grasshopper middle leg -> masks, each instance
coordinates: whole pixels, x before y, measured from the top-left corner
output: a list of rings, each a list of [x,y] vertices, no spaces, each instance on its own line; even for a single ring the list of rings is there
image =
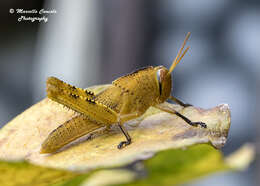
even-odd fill
[[[131,144],[131,138],[127,131],[122,124],[129,120],[130,120],[137,117],[139,115],[141,115],[137,112],[132,112],[134,113],[120,115],[118,118],[118,125],[121,131],[125,136],[126,137],[126,141],[123,141],[119,143],[118,148],[119,149],[121,149],[126,146],[130,144]]]
[[[119,143],[118,148],[119,149],[123,148],[125,146],[129,145],[131,142],[131,138],[127,131],[124,127],[125,126],[123,126],[119,123],[118,125],[121,131],[125,136],[126,137],[126,141],[123,141]]]

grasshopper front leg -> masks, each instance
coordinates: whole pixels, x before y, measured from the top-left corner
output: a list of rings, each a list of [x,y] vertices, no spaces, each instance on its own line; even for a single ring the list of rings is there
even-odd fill
[[[197,126],[199,125],[204,128],[207,128],[207,125],[203,122],[193,122],[189,119],[172,108],[171,108],[167,105],[163,103],[161,104],[155,106],[155,107],[161,110],[169,113],[174,114],[181,118],[187,123],[192,126]]]

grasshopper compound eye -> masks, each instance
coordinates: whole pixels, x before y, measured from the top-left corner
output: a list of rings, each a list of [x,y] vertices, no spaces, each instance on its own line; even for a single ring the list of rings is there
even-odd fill
[[[157,78],[159,89],[159,93],[161,97],[162,94],[162,78],[161,77],[163,73],[163,71],[164,70],[160,69],[158,70],[156,76],[157,74]]]
[[[171,73],[170,75],[168,69],[162,66],[158,66],[160,67],[157,67],[156,75],[158,84],[159,98],[159,103],[163,102],[170,96],[171,90],[171,83],[172,85],[171,77]]]

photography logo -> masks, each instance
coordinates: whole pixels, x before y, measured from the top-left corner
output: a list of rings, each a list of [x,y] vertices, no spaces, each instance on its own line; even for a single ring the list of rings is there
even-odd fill
[[[53,14],[55,14],[58,12],[54,9],[50,10],[44,9],[36,10],[38,9],[32,9],[28,10],[24,9],[19,9],[21,8],[16,9],[10,8],[9,11],[10,14],[14,14],[17,15],[17,21],[20,22],[40,22],[47,23],[49,19],[49,16]]]

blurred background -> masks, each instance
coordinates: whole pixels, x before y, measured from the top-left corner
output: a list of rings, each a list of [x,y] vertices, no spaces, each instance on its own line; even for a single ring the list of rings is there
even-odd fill
[[[260,76],[260,52],[259,48],[260,38],[260,1],[254,0],[220,0],[216,1],[198,0],[174,0],[154,1],[134,0],[128,1],[112,0],[108,1],[80,0],[76,2],[66,0],[62,1],[46,0],[12,0],[0,2],[0,13],[1,17],[0,34],[0,128],[18,114],[45,97],[45,81],[48,76],[54,76],[79,87],[87,87],[92,85],[109,83],[114,79],[141,67],[151,65],[155,66],[162,65],[169,67],[184,39],[187,32],[191,32],[191,37],[188,43],[191,48],[173,73],[173,91],[175,96],[189,103],[204,108],[210,108],[222,103],[228,103],[231,109],[232,117],[232,123],[227,144],[223,149],[224,153],[228,154],[236,149],[246,142],[257,142],[257,135],[260,131],[258,124],[260,120],[257,104],[258,100]],[[259,185],[259,168],[257,159],[247,171],[239,173],[219,173],[193,183],[187,184],[187,186],[222,185],[226,186],[245,185]],[[34,16],[42,19],[32,21]],[[40,13],[41,8],[46,11]]]

